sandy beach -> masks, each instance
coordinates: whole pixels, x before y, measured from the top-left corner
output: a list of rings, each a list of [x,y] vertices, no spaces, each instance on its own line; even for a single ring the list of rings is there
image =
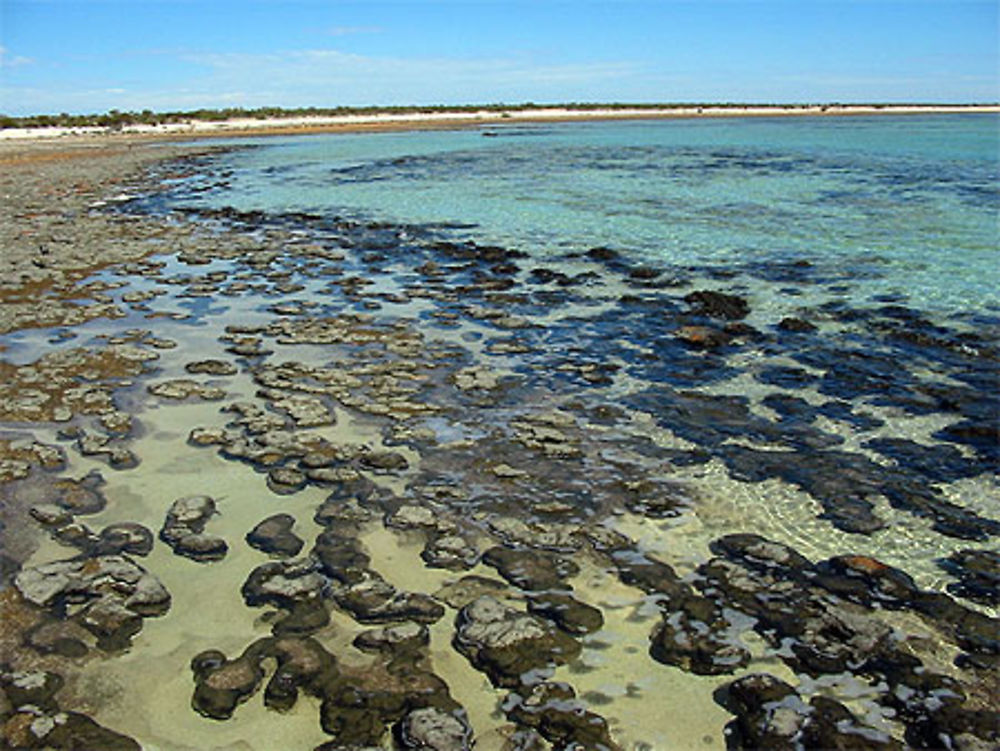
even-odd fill
[[[927,105],[803,105],[799,106],[680,106],[665,108],[571,108],[561,107],[501,110],[420,112],[397,114],[393,113],[206,121],[192,121],[154,125],[132,124],[115,130],[114,134],[158,138],[192,136],[283,135],[312,133],[451,128],[511,123],[595,121],[636,119],[767,117],[906,115],[964,113],[1000,113],[1000,105],[931,106]],[[0,128],[0,141],[11,141],[109,135],[109,129],[100,127],[54,128]]]

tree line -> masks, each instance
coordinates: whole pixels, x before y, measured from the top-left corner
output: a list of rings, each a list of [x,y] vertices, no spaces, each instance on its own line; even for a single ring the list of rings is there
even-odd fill
[[[527,102],[515,104],[501,103],[474,105],[390,106],[369,106],[309,107],[297,108],[275,107],[246,108],[238,107],[158,112],[147,109],[140,111],[120,111],[114,108],[103,114],[44,114],[24,116],[12,116],[0,114],[0,128],[59,127],[63,128],[96,127],[115,129],[133,125],[153,125],[243,119],[266,119],[288,117],[364,115],[432,114],[437,113],[487,111],[491,112],[522,111],[555,107],[573,110],[606,109],[612,110],[635,109],[741,108],[745,107],[804,108],[821,106],[827,109],[844,105],[839,103],[813,104],[715,102],[711,103],[587,103],[540,104]],[[883,103],[872,103],[864,105],[882,108],[893,105]],[[936,106],[911,103],[906,106]]]
[[[742,107],[750,105],[734,103],[693,104],[687,103],[652,104],[648,103],[572,103],[553,105],[528,102],[519,104],[453,105],[415,106],[317,107],[292,108],[278,107],[243,108],[239,107],[158,112],[147,109],[140,111],[121,111],[114,109],[102,114],[44,114],[24,116],[12,116],[0,114],[0,128],[60,127],[65,128],[88,127],[102,127],[112,129],[135,125],[153,125],[240,119],[266,119],[288,117],[366,115],[431,114],[435,113],[488,111],[493,112],[518,111],[556,107],[574,110],[593,109],[652,109],[702,107]],[[811,105],[752,105],[782,107]]]

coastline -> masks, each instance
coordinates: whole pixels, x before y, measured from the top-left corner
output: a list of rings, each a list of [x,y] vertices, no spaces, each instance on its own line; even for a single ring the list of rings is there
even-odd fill
[[[516,123],[584,122],[589,121],[663,119],[768,117],[826,117],[894,115],[965,114],[1000,113],[1000,105],[927,106],[923,105],[812,105],[808,106],[705,106],[650,108],[610,108],[574,109],[563,107],[499,110],[359,114],[355,115],[285,117],[259,119],[246,118],[216,121],[191,121],[156,125],[134,124],[114,130],[98,126],[77,127],[13,128],[0,129],[0,143],[76,138],[113,137],[116,141],[122,137],[171,140],[192,137],[231,137],[245,135],[288,135],[322,133],[447,129]]]
[[[799,675],[818,664],[832,696],[787,722],[831,723],[825,732],[890,739],[907,731],[879,702],[896,701],[906,719],[925,711],[955,734],[991,709],[989,668],[950,662],[959,644],[978,661],[993,622],[902,572],[868,536],[836,530],[822,553],[759,525],[774,514],[806,539],[832,535],[808,494],[770,480],[770,499],[744,528],[764,534],[720,536],[731,515],[746,514],[745,484],[651,423],[626,417],[638,406],[605,403],[607,350],[567,354],[563,374],[578,384],[572,393],[549,392],[514,367],[527,342],[563,325],[579,332],[574,310],[562,308],[530,261],[504,249],[450,244],[407,262],[420,274],[408,289],[365,288],[362,278],[388,282],[394,271],[364,240],[385,238],[386,227],[339,226],[349,242],[326,243],[309,224],[282,227],[236,213],[219,225],[96,210],[197,168],[186,160],[225,146],[116,135],[0,143],[5,290],[0,288],[15,394],[8,431],[37,442],[10,441],[8,459],[30,465],[29,476],[8,482],[20,518],[0,517],[0,547],[28,569],[65,565],[72,528],[42,527],[28,511],[54,470],[68,487],[87,491],[87,470],[104,472],[108,509],[76,512],[81,528],[131,524],[157,530],[174,498],[207,495],[220,501],[207,533],[232,545],[222,560],[189,560],[160,542],[139,562],[173,597],[168,611],[147,613],[128,651],[105,654],[88,632],[9,593],[0,610],[13,671],[50,671],[66,680],[58,708],[86,713],[103,726],[150,746],[318,747],[333,734],[317,721],[318,698],[302,697],[294,708],[271,712],[261,685],[250,685],[229,722],[198,693],[205,677],[187,667],[199,656],[224,679],[277,642],[266,636],[288,608],[243,600],[248,572],[278,569],[303,586],[315,580],[243,542],[248,530],[277,509],[290,514],[309,545],[329,526],[330,557],[358,550],[372,559],[358,574],[387,582],[419,605],[430,595],[448,605],[410,671],[426,685],[446,684],[484,751],[500,751],[515,727],[542,721],[645,748],[725,748],[726,723],[763,733],[769,718],[719,706],[715,694],[729,684],[751,697],[778,690],[791,706],[807,706],[819,684]],[[714,361],[730,347],[746,354],[758,335],[794,354],[801,339],[829,349],[824,368],[838,363],[834,326],[868,327],[880,337],[910,334],[922,353],[962,357],[977,340],[950,331],[921,329],[919,319],[858,318],[855,309],[813,333],[761,318],[758,333],[726,315],[740,299],[657,282],[658,272],[597,250],[547,271],[554,285],[581,292],[599,277],[605,297],[625,306],[622,336],[656,329],[679,367]],[[348,504],[326,503],[329,486],[282,487],[280,465],[299,466],[292,443],[277,460],[235,461],[240,440],[254,447],[256,427],[311,398],[280,359],[306,363],[304,375],[362,387],[323,394],[337,400],[335,425],[309,426],[311,413],[292,411],[279,437],[323,436],[332,452],[374,447],[361,469],[391,493]],[[499,718],[501,691],[453,645],[478,588],[491,586],[503,618],[537,617],[528,624],[554,635],[552,610],[568,612],[577,635],[560,646],[581,652],[573,662],[543,642],[529,650],[552,680],[518,689],[530,699]],[[314,638],[339,659],[348,681],[377,697],[403,695],[387,666],[413,645],[387,645],[389,657],[355,649],[355,635],[388,636],[331,607],[331,624],[281,643],[306,648]],[[767,424],[726,396],[706,394],[680,403],[695,415],[674,417],[684,435],[728,444],[727,427],[747,435]],[[473,568],[429,569],[422,554],[455,552],[435,542],[463,540],[491,553]],[[872,462],[810,465],[798,463],[841,496],[837,474],[892,479]],[[575,521],[560,499],[592,493],[615,505],[607,525]],[[333,314],[317,329],[301,283],[326,285],[324,294],[348,311],[371,304],[364,315]],[[42,652],[44,634],[66,632],[90,650],[83,659]],[[431,340],[444,336],[474,348],[459,332],[479,332],[496,348],[464,358]],[[478,509],[433,480],[447,472],[497,503]],[[772,644],[747,626],[740,605],[798,651],[781,663]],[[880,503],[878,513],[904,520],[914,548],[933,538],[930,524]],[[875,648],[884,692],[838,664],[861,665]],[[959,685],[967,699],[937,709],[921,688]],[[212,389],[261,408],[260,416],[220,410]],[[437,444],[417,429],[429,421],[455,420],[456,432]],[[40,374],[54,381],[44,413],[31,412]],[[76,341],[32,333],[92,321]],[[767,433],[788,440],[823,438],[817,427]],[[75,378],[105,401],[74,402]],[[47,447],[64,452],[63,468],[38,464]],[[400,316],[402,305],[426,306],[442,317]],[[702,591],[690,583],[696,576],[717,576],[718,589]],[[929,509],[947,521],[950,507],[935,495]],[[235,312],[196,311],[202,300],[213,300]],[[534,313],[516,295],[551,300]],[[544,586],[564,594],[552,607],[538,593]],[[647,710],[664,695],[675,698],[652,719]],[[434,384],[434,393],[406,388],[418,377]],[[866,521],[849,503],[840,523]],[[667,478],[651,467],[652,455],[670,464]],[[88,270],[108,266],[114,275],[88,280]],[[821,626],[851,635],[831,644]],[[704,517],[684,509],[690,490]],[[109,461],[133,455],[143,463],[130,467]],[[71,346],[72,360],[44,359]],[[46,356],[19,365],[33,346]],[[769,457],[733,447],[731,457]],[[197,390],[179,381],[198,372]],[[912,385],[894,361],[894,377]],[[784,391],[788,408],[803,407]],[[323,717],[336,717],[332,698]]]

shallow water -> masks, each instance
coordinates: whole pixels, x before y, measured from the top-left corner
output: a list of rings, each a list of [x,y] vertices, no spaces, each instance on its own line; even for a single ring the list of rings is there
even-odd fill
[[[73,449],[49,423],[33,430],[36,439],[69,447],[68,477],[99,468],[106,479],[107,509],[81,519],[93,528],[128,520],[158,531],[174,498],[212,495],[220,511],[205,528],[230,544],[225,559],[205,564],[180,557],[160,542],[142,562],[173,594],[170,612],[146,621],[126,654],[81,661],[67,689],[98,721],[155,749],[304,749],[324,742],[317,700],[304,694],[288,713],[265,709],[259,690],[224,723],[192,712],[192,656],[216,648],[231,658],[269,632],[280,608],[247,606],[239,590],[254,567],[273,559],[243,542],[245,533],[271,513],[291,513],[308,552],[322,526],[312,519],[331,489],[313,484],[287,495],[268,489],[266,462],[238,461],[187,441],[193,428],[224,428],[252,440],[253,432],[219,408],[249,401],[280,417],[279,395],[320,394],[336,419],[333,425],[299,428],[287,420],[279,432],[400,455],[407,465],[384,473],[353,463],[382,490],[355,531],[375,570],[398,589],[434,595],[469,573],[499,579],[497,569],[479,560],[458,571],[426,567],[420,554],[431,532],[393,528],[388,521],[400,503],[427,508],[478,547],[556,550],[579,568],[565,579],[578,599],[603,611],[604,626],[580,639],[580,657],[538,674],[573,686],[580,706],[606,719],[612,738],[625,749],[722,749],[730,714],[715,700],[718,687],[750,672],[772,672],[808,696],[833,695],[879,731],[903,734],[875,681],[843,671],[811,677],[785,663],[788,643],[774,644],[735,603],[705,587],[705,565],[723,535],[751,532],[792,547],[813,562],[844,554],[872,557],[908,573],[922,591],[945,592],[957,582],[938,562],[962,549],[996,550],[1000,496],[991,446],[948,430],[996,414],[997,378],[996,117],[940,116],[508,126],[479,131],[324,136],[237,142],[241,149],[197,161],[195,174],[122,208],[204,226],[204,257],[164,254],[143,269],[109,269],[96,278],[125,284],[108,292],[129,313],[123,320],[95,320],[70,332],[35,330],[4,337],[6,361],[24,365],[50,350],[99,345],[128,330],[147,330],[177,347],[130,335],[160,358],[115,393],[119,408],[134,413],[139,429],[124,441],[143,462],[119,473]],[[579,539],[615,531],[629,539],[631,554],[669,563],[683,584],[720,598],[728,641],[749,651],[750,662],[727,675],[702,675],[649,658],[650,632],[671,613],[671,599],[627,583],[610,559]],[[454,648],[456,606],[430,627],[427,661],[465,711],[481,749],[507,749],[509,697]],[[312,634],[344,666],[366,666],[373,660],[350,644],[365,626],[331,603],[331,624]],[[145,386],[181,377],[226,390],[221,402],[153,398]],[[740,296],[749,308],[738,322],[701,311],[686,295],[708,289]],[[919,638],[955,650],[915,616],[882,614],[900,643]],[[234,375],[190,376],[184,366],[206,358],[232,362]],[[69,557],[67,548],[44,539],[25,567]],[[725,342],[706,348],[683,338],[689,326],[725,333]],[[229,351],[240,335],[260,337],[263,353]],[[522,610],[531,591],[510,584],[503,597]],[[789,316],[808,321],[816,328],[792,333],[778,324]],[[636,506],[633,480],[655,487]],[[962,599],[976,613],[994,613],[991,605]],[[618,254],[585,254],[600,245]],[[282,365],[308,368],[301,378]]]
[[[950,311],[988,308],[999,303],[996,270],[1000,128],[994,114],[921,117],[765,118],[514,126],[467,131],[323,136],[262,141],[250,152],[238,152],[221,165],[225,178],[209,183],[211,190],[183,200],[187,205],[232,206],[242,210],[330,212],[382,221],[468,227],[453,234],[528,250],[536,259],[605,244],[646,261],[681,267],[751,267],[771,262],[808,260],[818,265],[830,281],[854,284],[853,302],[890,292],[921,300],[921,306]]]

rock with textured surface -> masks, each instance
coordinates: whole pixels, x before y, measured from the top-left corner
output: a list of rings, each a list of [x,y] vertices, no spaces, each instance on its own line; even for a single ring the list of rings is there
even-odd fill
[[[15,578],[15,586],[28,602],[51,610],[60,616],[68,603],[84,602],[71,617],[98,637],[98,646],[105,650],[121,649],[128,646],[131,638],[141,627],[143,617],[162,615],[170,608],[170,597],[163,585],[153,576],[128,558],[120,555],[108,555],[54,562],[22,570]]]
[[[483,596],[461,609],[457,617],[454,643],[457,649],[465,655],[475,667],[485,672],[496,686],[511,688],[521,686],[525,673],[569,662],[579,654],[581,648],[579,643],[543,619],[514,609],[489,596]]]
[[[472,731],[468,724],[460,714],[447,712],[434,707],[426,707],[409,712],[400,722],[397,727],[397,737],[402,746],[409,751],[470,751],[472,747]]]
[[[215,501],[207,496],[191,496],[176,500],[169,510],[164,524],[160,532],[160,539],[172,547],[175,553],[201,562],[219,560],[227,554],[228,546],[224,540],[216,536],[204,533],[204,528],[211,517],[217,513]]]
[[[255,526],[246,536],[247,543],[259,550],[274,555],[290,557],[298,555],[305,542],[291,531],[295,523],[295,518],[289,514],[276,514],[265,519]]]

